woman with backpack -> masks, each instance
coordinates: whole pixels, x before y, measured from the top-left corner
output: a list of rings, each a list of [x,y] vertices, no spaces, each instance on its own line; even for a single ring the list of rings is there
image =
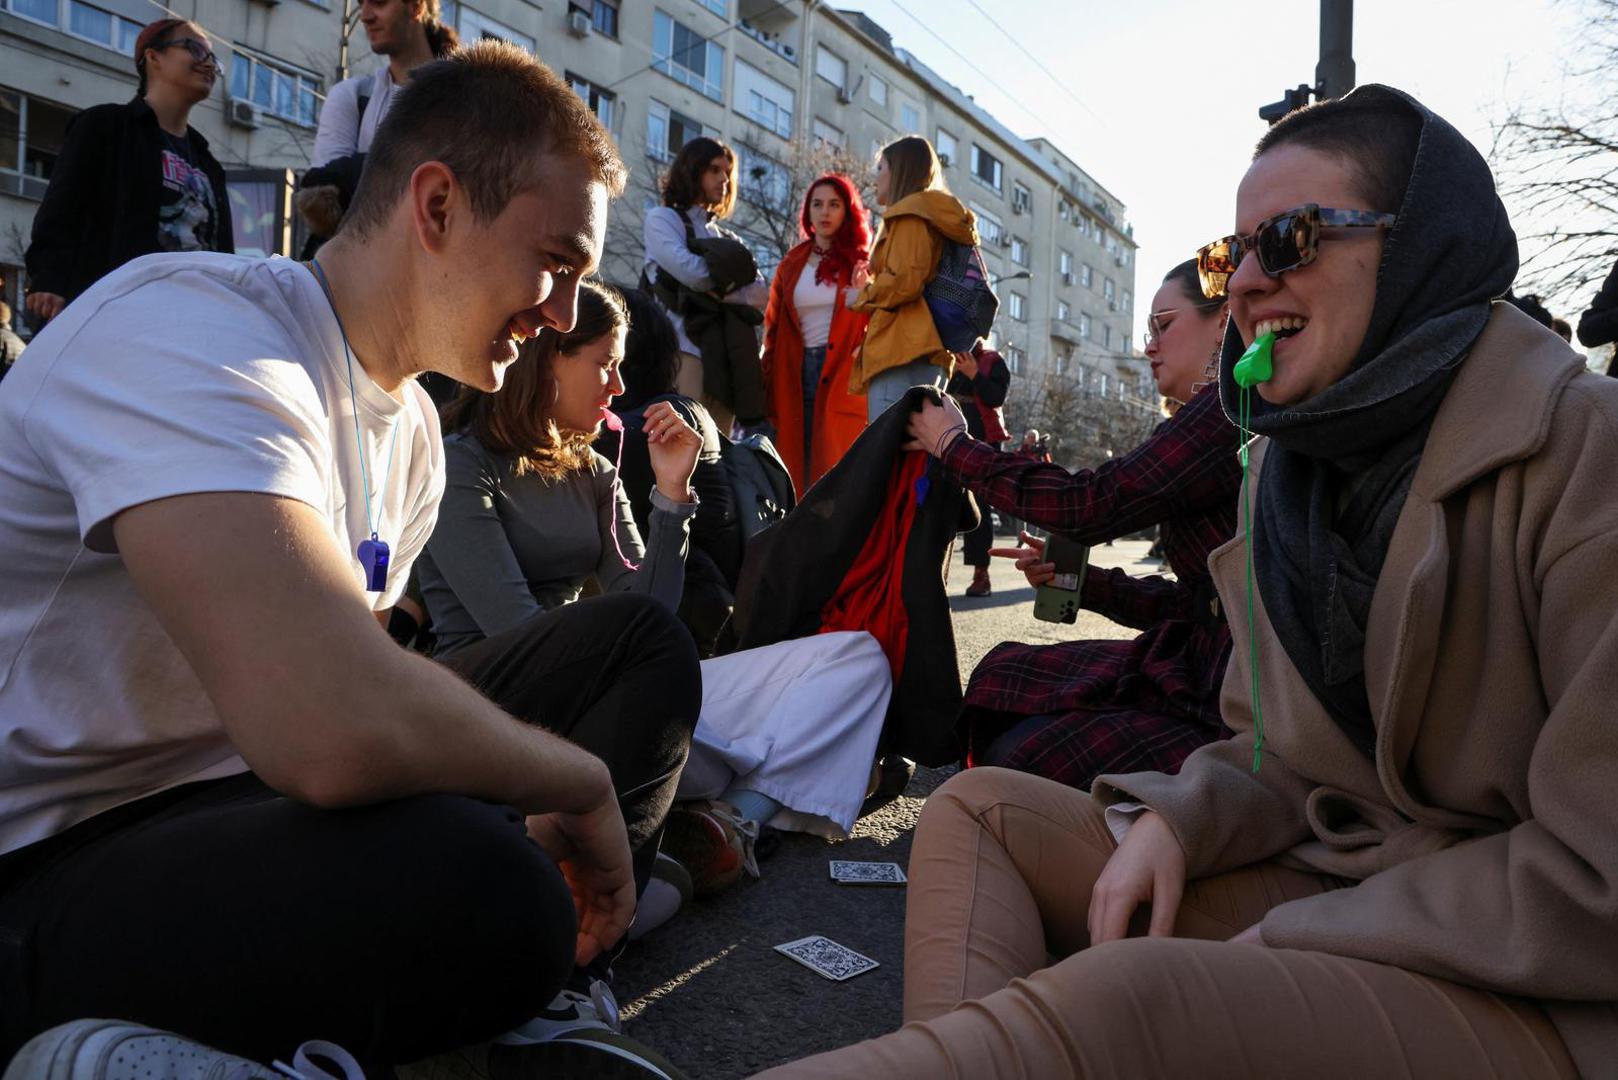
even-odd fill
[[[668,400],[646,406],[641,423],[655,480],[645,545],[613,465],[591,447],[623,385],[617,370],[624,354],[628,314],[617,290],[589,281],[580,288],[578,322],[568,335],[548,329],[523,345],[498,395],[464,387],[445,415],[447,484],[436,529],[420,561],[423,594],[438,636],[437,656],[453,662],[457,653],[557,606],[577,602],[591,577],[603,593],[642,592],[676,611],[681,603],[689,528],[700,507],[691,483],[704,442]],[[698,896],[720,891],[746,871],[757,877],[754,846],[764,825],[830,837],[847,836],[862,806],[893,683],[888,661],[872,635],[861,631],[822,634],[702,661],[703,704],[677,797],[684,800],[668,818],[662,848],[688,869]]]
[[[909,135],[886,146],[879,156],[875,179],[876,199],[885,212],[866,275],[856,275],[855,283],[863,286],[853,308],[871,317],[850,384],[850,392],[867,394],[867,420],[872,421],[916,384],[943,388],[954,363],[954,354],[945,346],[924,292],[937,273],[948,243],[976,247],[979,241],[974,214],[947,190],[936,151],[925,138]]]
[[[800,218],[803,240],[784,256],[773,277],[766,316],[762,363],[770,400],[769,417],[776,430],[777,445],[791,473],[796,490],[802,492],[835,464],[863,431],[867,417],[864,397],[849,392],[849,375],[869,318],[851,310],[855,274],[865,269],[871,235],[868,217],[855,185],[848,177],[831,172],[813,181],[806,194]]]
[[[749,427],[763,420],[765,405],[759,367],[756,328],[769,293],[755,266],[720,266],[722,253],[704,253],[716,241],[729,241],[728,253],[739,257],[747,252],[737,237],[719,224],[733,214],[737,197],[737,157],[733,149],[719,140],[704,136],[690,140],[679,152],[662,181],[662,205],[646,212],[643,231],[645,259],[641,285],[661,302],[679,334],[680,361],[676,384],[680,394],[702,401],[727,436],[738,417]],[[699,335],[688,323],[695,309],[706,325],[721,317],[723,333]]]

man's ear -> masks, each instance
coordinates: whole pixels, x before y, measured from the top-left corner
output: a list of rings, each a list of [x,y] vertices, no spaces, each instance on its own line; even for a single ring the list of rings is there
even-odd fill
[[[450,168],[437,160],[421,163],[412,173],[407,186],[406,200],[418,241],[424,250],[434,254],[443,253],[452,228],[462,225],[468,217],[464,191]]]

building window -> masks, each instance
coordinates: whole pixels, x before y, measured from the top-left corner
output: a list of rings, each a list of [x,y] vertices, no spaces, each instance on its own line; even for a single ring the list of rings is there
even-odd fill
[[[505,41],[524,49],[531,53],[536,53],[537,45],[534,37],[489,17],[457,0],[444,0],[441,11],[444,23],[455,28],[464,43],[470,44],[484,38]]]
[[[1073,254],[1064,250],[1059,253],[1059,271],[1063,284],[1071,286],[1075,282]]]
[[[982,247],[1001,246],[1006,242],[1006,233],[1003,223],[994,215],[975,202],[970,204],[970,208],[977,219],[977,226]]]
[[[715,100],[723,100],[724,49],[659,9],[655,12],[653,48],[655,69],[698,92]]]
[[[231,62],[230,94],[233,99],[251,101],[268,114],[304,126],[313,127],[317,121],[321,81],[312,74],[236,46]]]
[[[1111,325],[1104,325],[1103,330],[1104,348],[1111,351],[1112,345],[1113,331]]]
[[[1058,213],[1059,220],[1066,221],[1073,220],[1074,210],[1072,204],[1065,199],[1059,200]]]
[[[1054,365],[1055,373],[1060,376],[1065,376],[1068,372],[1071,359],[1071,354],[1065,351],[1058,351],[1054,358]]]
[[[1103,283],[1103,297],[1107,300],[1112,302],[1115,298],[1115,285],[1113,279],[1106,277]]]
[[[61,148],[69,122],[75,114],[74,110],[14,91],[0,90],[0,192],[35,199],[43,198]]]
[[[755,149],[744,145],[738,149],[738,166],[741,194],[756,206],[779,213],[790,213],[793,195],[791,173],[783,163]]]
[[[1131,291],[1126,290],[1122,293],[1121,308],[1127,313],[1132,313],[1133,299]]]
[[[1010,373],[1014,375],[1021,375],[1024,357],[1023,351],[1019,347],[1006,345],[1003,352],[1003,357]]]
[[[739,58],[735,65],[735,86],[734,109],[783,139],[792,138],[795,103],[795,92]]]
[[[922,125],[920,106],[908,101],[902,101],[900,107],[900,127],[909,134],[920,134]]]
[[[619,130],[618,123],[621,113],[616,95],[575,74],[568,73],[567,77],[575,93],[588,104],[591,109],[609,131],[616,134]]]
[[[1103,372],[1098,372],[1095,385],[1096,391],[1100,396],[1105,397],[1107,393],[1108,385],[1108,376]]]
[[[1088,264],[1082,264],[1080,268],[1080,283],[1084,288],[1093,288],[1094,273],[1093,268]]]
[[[607,38],[617,39],[619,35],[619,0],[570,0],[570,8],[581,12],[587,17],[594,32]]]
[[[1071,307],[1069,302],[1065,300],[1059,300],[1057,304],[1057,319],[1062,322],[1066,323],[1071,321]]]
[[[699,0],[702,5],[715,14],[723,18],[727,17],[728,11],[727,0]]]
[[[1002,190],[1003,174],[1003,164],[995,157],[974,143],[972,149],[971,171],[976,178],[997,192]]]
[[[844,144],[844,131],[816,116],[812,126],[813,134],[816,144],[831,149],[841,148]]]
[[[888,101],[888,84],[881,78],[873,74],[869,76],[868,85],[868,90],[871,101],[877,105],[886,108]]]
[[[1011,246],[1011,258],[1014,263],[1020,266],[1027,267],[1031,265],[1030,249],[1027,241],[1013,235]]]
[[[1081,339],[1089,340],[1091,334],[1091,316],[1087,313],[1081,312],[1079,316],[1079,334]]]
[[[74,36],[113,50],[132,58],[136,39],[143,24],[79,0],[0,0],[0,10],[6,10],[28,19],[61,29]]]
[[[1082,388],[1086,384],[1087,378],[1087,370],[1082,364],[1077,367],[1073,381],[1075,385]]]
[[[845,60],[823,46],[818,46],[816,58],[816,74],[840,89],[845,89],[847,85],[847,65]]]
[[[958,160],[958,143],[954,136],[942,128],[936,130],[935,148],[942,161],[946,166]]]
[[[649,156],[663,163],[671,162],[683,146],[692,139],[704,135],[717,135],[716,131],[654,99],[650,101],[648,109],[647,152]]]
[[[1012,205],[1014,213],[1031,213],[1032,205],[1032,195],[1031,190],[1021,183],[1013,183]]]
[[[1008,297],[1008,313],[1013,320],[1027,322],[1027,300],[1025,296],[1016,292],[1011,292]]]

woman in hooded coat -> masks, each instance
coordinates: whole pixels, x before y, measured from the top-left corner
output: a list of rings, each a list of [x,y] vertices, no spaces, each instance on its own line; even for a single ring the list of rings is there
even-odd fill
[[[955,777],[927,801],[910,866],[903,1030],[781,1071],[780,1076],[1613,1076],[1618,1056],[1618,731],[1610,717],[1618,686],[1618,384],[1592,373],[1555,333],[1499,301],[1517,273],[1517,243],[1483,157],[1445,121],[1396,89],[1370,85],[1282,120],[1265,136],[1236,196],[1237,235],[1203,248],[1200,265],[1209,291],[1228,290],[1232,312],[1220,379],[1226,409],[1259,435],[1243,500],[1243,532],[1209,559],[1235,642],[1222,705],[1235,737],[1197,750],[1179,772],[1102,776],[1089,795],[1020,774],[984,768]],[[1274,342],[1273,373],[1242,367],[1246,393],[1235,382],[1238,357]]]

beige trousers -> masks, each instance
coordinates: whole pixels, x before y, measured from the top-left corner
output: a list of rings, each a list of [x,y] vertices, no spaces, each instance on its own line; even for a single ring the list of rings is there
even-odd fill
[[[983,767],[957,775],[930,797],[918,825],[911,862],[906,929],[905,1026],[892,1034],[769,1071],[771,1080],[814,1077],[951,1078],[1164,1078],[1576,1077],[1562,1040],[1538,1005],[1386,966],[1320,953],[1223,943],[1276,905],[1349,883],[1264,863],[1188,884],[1173,938],[1132,938],[1089,949],[1086,924],[1090,891],[1115,846],[1100,809],[1085,793],[1030,775]]]
[[[675,392],[703,403],[715,421],[720,433],[727,436],[731,434],[736,415],[732,409],[704,393],[703,362],[700,355],[681,351],[679,355],[679,365],[676,375]]]

